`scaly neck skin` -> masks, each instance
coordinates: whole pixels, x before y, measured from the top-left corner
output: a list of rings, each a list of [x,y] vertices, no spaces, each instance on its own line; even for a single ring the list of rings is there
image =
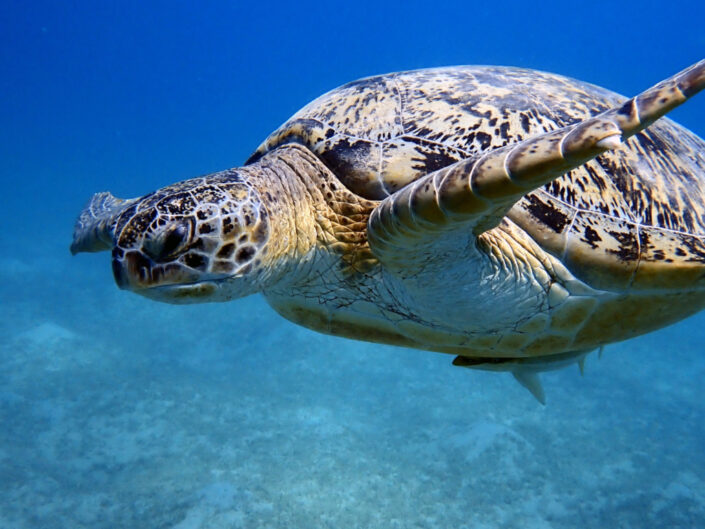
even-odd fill
[[[256,163],[243,168],[257,173],[248,181],[258,192],[269,210],[270,236],[267,260],[268,278],[263,289],[265,293],[270,290],[281,291],[310,282],[312,274],[323,264],[339,263],[342,275],[377,264],[369,250],[366,239],[366,225],[369,213],[378,203],[363,199],[349,192],[320,160],[306,148],[292,143],[279,148],[266,155]]]
[[[402,272],[393,273],[383,268],[368,250],[366,227],[370,212],[378,203],[362,199],[349,192],[315,156],[303,147],[292,145],[279,148],[245,169],[253,171],[252,184],[266,200],[272,224],[271,239],[274,249],[269,255],[272,278],[261,290],[270,304],[284,317],[318,331],[357,339],[457,353],[484,350],[475,340],[488,334],[497,341],[502,334],[512,333],[517,324],[548,309],[545,293],[551,278],[538,248],[526,246],[523,235],[510,225],[494,229],[481,237],[482,251],[471,233],[440,236],[432,245],[403,256],[411,265]],[[511,344],[503,354],[516,354],[516,348]],[[266,192],[277,194],[270,200]]]
[[[418,250],[402,257],[411,264],[403,274],[384,271],[370,251],[367,243],[366,228],[370,213],[379,203],[360,198],[348,191],[331,171],[308,150],[298,145],[287,145],[272,151],[251,167],[258,175],[250,180],[269,207],[272,226],[268,268],[273,270],[271,280],[261,289],[276,309],[283,304],[305,305],[339,313],[356,310],[351,306],[360,303],[384,304],[394,298],[395,311],[409,310],[409,318],[425,321],[429,325],[451,326],[463,331],[480,331],[492,325],[511,326],[523,316],[539,311],[541,284],[532,271],[541,267],[525,248],[520,248],[508,234],[496,230],[485,236],[488,245],[496,247],[495,251],[477,251],[470,232],[464,245],[462,234],[447,238],[441,237],[424,251]],[[497,292],[482,292],[494,286],[503,287]],[[446,263],[439,274],[438,260]]]

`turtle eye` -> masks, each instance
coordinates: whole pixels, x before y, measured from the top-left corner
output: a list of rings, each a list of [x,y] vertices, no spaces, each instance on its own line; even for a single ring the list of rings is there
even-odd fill
[[[190,239],[190,225],[185,222],[180,222],[168,226],[160,233],[144,241],[143,247],[144,251],[153,259],[158,262],[164,261],[174,257],[187,247]]]

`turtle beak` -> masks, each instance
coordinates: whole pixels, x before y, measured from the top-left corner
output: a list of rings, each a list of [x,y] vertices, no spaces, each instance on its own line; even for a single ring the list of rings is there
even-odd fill
[[[129,252],[125,254],[117,248],[113,250],[112,268],[115,281],[119,288],[127,290],[134,290],[144,286],[145,280],[150,276],[149,272],[152,266],[150,261],[138,252]]]

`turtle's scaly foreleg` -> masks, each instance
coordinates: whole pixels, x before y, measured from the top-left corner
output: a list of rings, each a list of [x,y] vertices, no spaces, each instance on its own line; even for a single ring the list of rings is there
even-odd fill
[[[477,235],[496,226],[514,203],[526,194],[590,160],[601,153],[619,146],[624,139],[637,133],[705,87],[705,59],[631,99],[621,106],[579,123],[540,135],[454,164],[421,178],[383,201],[374,211],[368,224],[368,237],[372,251],[382,261],[390,265],[403,249],[416,246],[425,239],[433,240],[440,230],[471,229]]]

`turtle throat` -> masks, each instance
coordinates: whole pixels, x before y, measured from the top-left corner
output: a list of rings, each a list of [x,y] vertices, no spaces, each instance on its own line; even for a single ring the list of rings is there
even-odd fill
[[[263,290],[283,290],[296,285],[305,285],[311,282],[317,268],[329,270],[331,265],[337,268],[339,273],[345,275],[363,272],[377,263],[367,244],[367,221],[372,210],[377,206],[378,202],[365,199],[349,191],[323,162],[307,148],[297,144],[285,144],[266,154],[251,166],[244,166],[243,171],[251,168],[257,172],[257,177],[251,178],[252,185],[257,188],[271,214],[270,260],[271,280]]]

